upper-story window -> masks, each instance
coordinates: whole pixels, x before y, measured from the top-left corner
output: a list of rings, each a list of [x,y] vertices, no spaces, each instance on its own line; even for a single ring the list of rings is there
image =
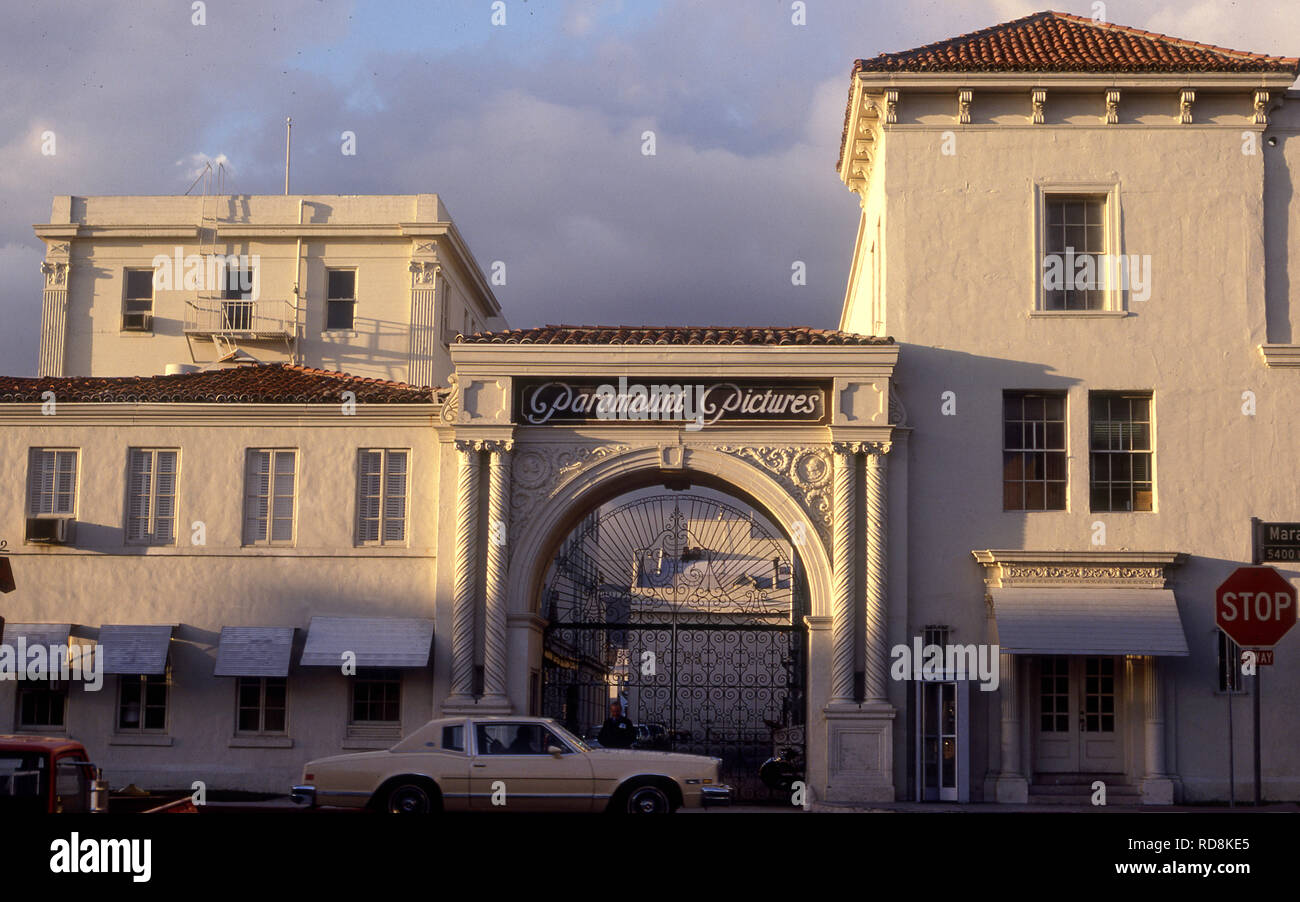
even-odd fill
[[[78,460],[78,451],[74,449],[54,449],[40,448],[30,450],[29,465],[28,515],[34,518],[42,515],[63,516],[75,516]]]
[[[291,545],[295,539],[296,451],[291,449],[250,449],[247,453],[246,491],[244,537],[244,545],[280,544]]]
[[[1004,489],[1004,510],[1066,510],[1067,463],[1065,428],[1065,394],[1058,392],[1006,391],[1004,395],[1003,483]]]
[[[1108,392],[1091,392],[1090,404],[1091,510],[1101,512],[1152,511],[1154,498],[1152,397],[1150,393]]]
[[[357,532],[357,544],[403,544],[406,540],[407,501],[407,451],[390,449],[362,449],[359,453],[358,473]]]
[[[327,290],[326,331],[336,330],[351,331],[355,326],[356,288],[356,269],[327,269]]]
[[[129,453],[128,497],[126,523],[126,538],[129,543],[167,545],[175,542],[177,471],[178,452],[173,449],[154,449],[132,448]]]
[[[124,273],[124,292],[122,326],[122,331],[136,331],[151,332],[154,298],[154,269],[127,269]]]
[[[1043,309],[1049,311],[1094,311],[1107,309],[1107,288],[1105,262],[1107,253],[1106,230],[1106,197],[1102,195],[1068,195],[1048,194],[1044,200],[1046,217],[1044,241],[1043,280]]]

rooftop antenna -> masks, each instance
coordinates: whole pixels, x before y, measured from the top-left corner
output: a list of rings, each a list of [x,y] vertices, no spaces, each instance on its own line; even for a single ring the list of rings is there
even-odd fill
[[[284,194],[287,196],[290,192],[290,153],[291,117],[286,117],[286,139],[285,162],[285,171]]]

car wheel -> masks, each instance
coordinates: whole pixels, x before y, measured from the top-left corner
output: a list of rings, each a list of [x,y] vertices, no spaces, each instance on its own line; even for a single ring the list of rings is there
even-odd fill
[[[667,814],[672,812],[672,806],[667,794],[661,787],[651,784],[646,784],[631,788],[627,793],[625,809],[628,814]]]
[[[408,783],[404,782],[394,785],[388,794],[385,805],[385,809],[388,813],[397,814],[429,814],[435,810],[435,804],[428,789],[419,783]]]

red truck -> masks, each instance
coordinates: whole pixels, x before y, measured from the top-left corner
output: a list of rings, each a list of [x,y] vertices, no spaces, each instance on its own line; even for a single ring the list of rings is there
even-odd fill
[[[107,811],[108,789],[81,743],[63,738],[0,734],[0,817],[13,814],[42,813],[82,813]]]

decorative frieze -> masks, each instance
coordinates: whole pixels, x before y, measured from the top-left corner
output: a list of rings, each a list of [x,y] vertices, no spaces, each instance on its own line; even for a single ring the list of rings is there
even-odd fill
[[[1071,587],[1106,586],[1124,586],[1134,588],[1166,588],[1173,568],[1184,562],[1186,555],[1172,552],[1104,552],[1100,551],[1056,552],[1012,550],[973,551],[976,560],[986,569],[985,584],[991,588],[1006,588],[1036,586]]]
[[[832,489],[831,454],[823,448],[796,447],[717,446],[716,450],[730,454],[760,466],[775,478],[801,505],[808,514],[812,525],[829,546],[832,517],[831,505]]]

